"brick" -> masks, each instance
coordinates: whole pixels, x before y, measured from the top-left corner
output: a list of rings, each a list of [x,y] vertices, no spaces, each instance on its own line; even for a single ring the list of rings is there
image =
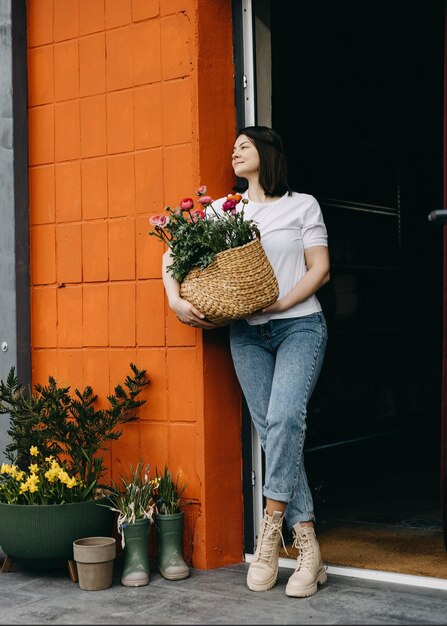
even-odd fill
[[[127,26],[106,32],[106,65],[107,87],[109,91],[131,87],[133,83],[133,62],[132,55],[133,45],[132,38],[133,34],[131,26]]]
[[[53,78],[54,72],[53,45],[28,49],[28,102],[30,106],[42,105],[53,102],[54,98],[54,82]]]
[[[82,251],[83,273],[83,280],[87,282],[108,281],[108,225],[106,221],[89,221],[82,224]],[[104,324],[106,320],[101,320]]]
[[[83,355],[81,350],[68,350],[64,349],[57,352],[57,381],[60,386],[66,386],[70,387],[70,392],[74,392],[77,388],[82,392],[84,388]]]
[[[159,213],[163,208],[163,173],[162,164],[163,154],[161,149],[152,149],[150,150],[139,151],[135,153],[135,208],[137,213]]]
[[[61,103],[55,105],[55,157],[56,161],[61,161],[80,158],[80,123],[79,104],[78,100],[74,100]]]
[[[32,384],[33,386],[37,384],[48,385],[48,378],[50,375],[57,379],[57,351],[54,349],[34,349],[32,353]]]
[[[136,468],[139,459],[140,437],[140,425],[137,421],[120,425],[119,429],[122,433],[119,439],[111,441],[112,457],[112,479],[121,484],[121,476],[129,477],[130,467]]]
[[[57,289],[58,325],[58,347],[82,347],[82,286],[66,286]]]
[[[84,387],[88,385],[92,388],[93,394],[98,396],[95,404],[95,409],[106,408],[110,407],[107,397],[109,393],[109,351],[106,349],[85,349],[83,353],[84,379]]]
[[[58,222],[75,221],[81,219],[81,177],[80,162],[67,162],[55,165],[55,186],[56,208],[56,217]]]
[[[30,213],[29,217],[31,225],[40,224],[53,223],[55,220],[55,174],[53,165],[32,167],[29,170],[29,193]]]
[[[132,0],[132,18],[134,22],[158,16],[159,14],[159,0]]]
[[[164,302],[164,288],[161,279],[156,280],[140,281],[137,284],[136,318],[137,342],[137,346],[165,346],[165,325]]]
[[[83,219],[94,219],[106,217],[108,213],[107,204],[107,162],[106,158],[95,158],[81,161],[82,197],[82,215]]]
[[[69,283],[77,283],[82,281],[81,241],[81,224],[65,223],[67,224],[59,224],[56,228],[56,258],[57,280],[58,284]]]
[[[187,16],[183,12],[163,18],[161,21],[161,46],[162,76],[164,80],[183,77],[190,75],[192,65],[191,52],[191,48],[193,44],[190,22]]]
[[[108,346],[108,327],[105,321],[108,315],[108,284],[83,284],[83,346]]]
[[[78,6],[78,0],[56,0],[54,3],[54,37],[55,41],[59,41],[77,37],[79,33]]]
[[[31,282],[33,285],[42,284],[51,284],[55,282],[56,278],[56,263],[55,234],[55,227],[46,225],[34,227],[30,229],[30,256]]]
[[[54,47],[54,61],[55,101],[62,101],[75,98],[79,96],[79,64],[78,39],[56,44]]]
[[[171,14],[175,14],[179,12],[183,12],[191,14],[194,8],[195,4],[194,0],[160,0],[160,13],[162,16]]]
[[[28,132],[29,162],[30,166],[54,162],[54,105],[46,105],[35,108],[35,107],[30,108],[28,112]]]
[[[169,451],[169,466],[174,478],[178,478],[180,484],[188,483],[183,496],[187,498],[201,493],[201,486],[199,477],[197,473],[197,455],[196,451],[198,436],[195,424],[170,424]]]
[[[123,283],[111,283],[109,289],[109,342],[110,346],[135,347],[135,285]]]
[[[150,382],[145,388],[140,395],[141,398],[146,400],[146,404],[140,409],[140,415],[142,419],[149,420],[163,421],[167,420],[167,396],[166,392],[167,386],[166,361],[165,348],[137,348],[136,363],[140,369],[145,369]]]
[[[56,246],[57,254],[56,258],[57,276],[58,283],[77,283],[82,281],[81,241],[81,224],[76,224],[68,223],[66,224],[59,224],[56,228]]]
[[[105,17],[104,0],[79,0],[79,24],[80,34],[84,35],[104,30],[105,26]]]
[[[157,84],[137,89],[134,92],[135,143],[137,149],[159,146],[162,144],[162,99],[161,86]]]
[[[125,218],[121,219],[109,220],[109,272],[110,280],[129,280],[135,278],[135,222],[133,218]]]
[[[151,20],[132,25],[133,80],[135,85],[139,85],[149,83],[153,83],[161,80],[161,59],[160,36],[160,25],[158,20]]]
[[[198,418],[197,414],[198,408],[198,382],[202,375],[199,365],[198,356],[195,348],[170,348],[167,352],[167,380],[169,393],[168,396],[168,414],[170,422],[187,421],[195,422]]]
[[[161,278],[161,274],[162,256],[166,248],[158,238],[149,235],[150,225],[147,216],[137,216],[136,221],[136,266],[137,278],[142,279]]]
[[[56,287],[50,287],[31,288],[31,342],[33,348],[49,348],[57,346],[57,317],[56,294]]]
[[[106,29],[114,28],[125,25],[130,23],[132,19],[132,13],[131,0],[105,0]]]
[[[165,200],[166,204],[173,207],[178,206],[179,201],[186,196],[191,197],[197,185],[193,181],[193,175],[192,168],[193,158],[192,149],[190,145],[167,147],[163,150],[164,162],[164,187],[166,191]]]
[[[199,331],[180,322],[168,305],[167,302],[165,309],[167,314],[166,317],[166,344],[169,346],[195,346],[197,339],[197,334]]]
[[[162,114],[163,124],[163,140],[165,145],[179,144],[191,141],[192,135],[192,120],[191,101],[192,97],[190,80],[187,79],[179,81],[164,83],[162,96],[163,106]]]
[[[80,90],[80,95],[84,96],[100,94],[106,92],[106,64],[105,37],[104,33],[97,34],[82,38],[79,41]]]
[[[133,93],[130,91],[111,93],[107,95],[107,130],[108,150],[109,154],[130,151],[134,149],[134,131],[133,108]]]
[[[132,371],[130,367],[131,362],[135,364],[139,369],[143,369],[136,361],[137,357],[135,349],[109,349],[109,393],[114,393],[115,387],[119,384],[124,385],[125,378],[129,375],[132,375]]]
[[[27,3],[27,41],[29,47],[39,46],[53,42],[53,0],[35,0]]]
[[[125,154],[108,158],[107,163],[108,175],[108,209],[109,217],[116,217],[132,215],[135,211],[135,185],[134,158],[134,154]]]
[[[169,446],[169,425],[166,423],[154,423],[142,422],[140,425],[140,445],[141,455],[143,459],[151,464],[151,475],[155,476],[156,469],[162,474],[165,463],[167,462]]]
[[[103,155],[106,154],[107,148],[106,106],[106,99],[104,95],[94,96],[82,99],[80,103],[81,129],[81,156],[84,158]]]

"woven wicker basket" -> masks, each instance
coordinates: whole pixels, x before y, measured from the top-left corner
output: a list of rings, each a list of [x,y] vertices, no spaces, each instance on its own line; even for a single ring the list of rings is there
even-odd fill
[[[278,284],[271,265],[258,239],[241,246],[220,252],[209,266],[204,269],[192,268],[180,286],[180,296],[189,301],[198,309],[203,312],[208,320],[218,326],[222,326],[235,319],[243,318],[271,304],[277,300],[279,293]]]

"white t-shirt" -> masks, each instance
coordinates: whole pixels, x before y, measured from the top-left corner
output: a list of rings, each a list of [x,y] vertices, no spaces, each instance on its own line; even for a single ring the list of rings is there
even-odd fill
[[[304,276],[307,270],[304,253],[304,249],[316,246],[327,246],[327,232],[320,206],[316,199],[308,194],[293,192],[290,197],[287,193],[277,200],[261,203],[250,201],[245,206],[242,202],[237,205],[238,210],[244,209],[244,218],[253,220],[258,226],[261,236],[261,243],[272,266],[279,285],[279,298],[286,296]],[[321,311],[321,306],[316,296],[312,295],[307,299],[282,312],[252,315],[246,320],[253,325],[266,323],[271,319],[298,317]],[[221,198],[212,204],[216,209],[220,209],[226,198]],[[248,198],[246,191],[242,196]]]

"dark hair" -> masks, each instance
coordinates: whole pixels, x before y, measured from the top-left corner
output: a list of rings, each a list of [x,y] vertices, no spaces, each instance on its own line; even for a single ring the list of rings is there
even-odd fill
[[[290,196],[292,191],[288,183],[287,170],[287,166],[283,142],[281,138],[277,132],[270,128],[265,126],[250,126],[238,130],[236,138],[242,135],[247,136],[255,146],[259,154],[260,160],[259,182],[266,195],[272,197],[285,195],[286,191]]]

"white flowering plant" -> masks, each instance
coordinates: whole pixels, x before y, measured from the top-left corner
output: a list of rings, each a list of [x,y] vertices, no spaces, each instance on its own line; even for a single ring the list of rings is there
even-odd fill
[[[117,521],[117,528],[118,532],[121,536],[122,547],[125,548],[125,537],[122,529],[127,525],[135,523],[137,520],[148,519],[152,524],[155,511],[155,505],[153,493],[159,483],[157,478],[151,479],[149,475],[150,465],[144,466],[142,459],[140,458],[135,468],[130,463],[128,475],[122,474],[119,483],[112,483],[112,488],[111,492],[108,496],[109,508],[118,514]]]
[[[151,216],[149,220],[150,224],[153,228],[149,233],[167,245],[170,250],[172,262],[167,269],[180,284],[191,269],[195,267],[203,269],[210,265],[218,253],[228,249],[242,246],[259,237],[259,231],[256,224],[253,220],[246,220],[244,216],[244,207],[249,201],[240,194],[229,194],[218,212],[213,205],[215,201],[207,192],[207,187],[203,185],[196,190],[197,203],[201,208],[195,208],[194,200],[188,196],[181,200],[176,208],[166,207],[165,214]],[[242,209],[236,206],[242,202]]]

